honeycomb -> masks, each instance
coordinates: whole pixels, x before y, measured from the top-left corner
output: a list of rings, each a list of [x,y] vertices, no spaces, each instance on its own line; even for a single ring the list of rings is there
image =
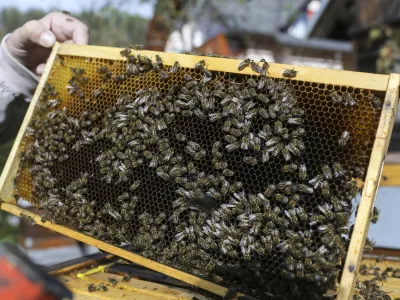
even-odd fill
[[[192,68],[165,65],[160,61],[151,61],[133,54],[124,53],[132,62],[58,55],[21,146],[21,167],[15,182],[16,193],[47,212],[44,217],[55,222],[65,222],[80,231],[114,245],[132,245],[137,253],[162,263],[263,299],[276,296],[286,299],[320,299],[322,294],[336,282],[348,245],[349,219],[353,206],[352,201],[358,190],[356,182],[365,176],[380,116],[383,94],[374,95],[374,91],[348,86],[339,86],[298,80],[295,73],[289,72],[290,78],[272,78],[266,73],[267,65],[244,64],[255,69],[254,75],[209,71],[200,62]]]

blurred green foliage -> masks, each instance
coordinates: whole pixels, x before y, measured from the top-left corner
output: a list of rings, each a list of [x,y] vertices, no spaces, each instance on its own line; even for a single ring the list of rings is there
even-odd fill
[[[85,10],[78,14],[73,14],[73,16],[86,23],[90,30],[90,44],[95,45],[125,47],[131,44],[144,44],[149,20],[143,18],[139,16],[133,15],[123,11],[118,10],[114,5],[108,5],[98,11],[90,10]],[[55,10],[45,11],[34,9],[23,12],[16,8],[11,7],[0,10],[0,38],[19,27],[30,20],[40,19],[48,13]]]

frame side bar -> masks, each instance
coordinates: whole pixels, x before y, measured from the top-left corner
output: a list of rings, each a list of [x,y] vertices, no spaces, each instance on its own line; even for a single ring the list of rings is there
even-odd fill
[[[357,278],[357,274],[362,257],[366,238],[368,233],[372,211],[385,157],[387,151],[391,136],[398,105],[399,93],[400,75],[391,73],[389,81],[375,140],[368,169],[355,223],[340,283],[337,300],[351,300],[356,282]]]
[[[59,43],[56,42],[49,57],[45,67],[44,72],[41,77],[35,92],[17,136],[15,140],[12,148],[5,165],[0,178],[0,201],[14,203],[17,201],[12,197],[10,197],[13,193],[14,188],[13,181],[18,172],[19,164],[18,149],[25,133],[25,131],[32,118],[41,93],[49,75],[59,47]]]
[[[375,74],[320,68],[270,63],[268,70],[268,76],[276,78],[283,78],[282,71],[286,69],[294,69],[299,72],[294,80],[314,82],[329,85],[351,86],[356,88],[369,89],[377,91],[386,91],[389,79],[389,75]],[[159,54],[166,65],[173,65],[177,60],[183,68],[193,68],[198,61],[204,60],[209,70],[234,73],[246,75],[258,75],[249,66],[242,71],[238,71],[238,65],[241,60],[202,56],[190,55],[150,51],[138,51],[132,50],[133,53],[140,53],[154,60],[156,55]],[[58,54],[63,55],[116,60],[125,60],[120,54],[121,48],[83,45],[61,44]]]

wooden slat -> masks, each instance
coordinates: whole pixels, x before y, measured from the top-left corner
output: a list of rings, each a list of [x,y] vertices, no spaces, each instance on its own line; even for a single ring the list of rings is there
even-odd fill
[[[398,164],[385,164],[382,172],[382,176],[380,184],[380,186],[399,186],[400,188],[400,163]]]
[[[318,68],[271,63],[268,71],[271,77],[283,78],[281,72],[285,69],[294,69],[299,71],[296,79],[307,81],[334,85],[347,86],[353,86],[359,88],[370,89],[378,91],[385,91],[387,87],[389,76],[387,75],[375,74]],[[225,59],[192,55],[188,55],[150,51],[140,51],[140,53],[154,59],[157,53],[161,56],[165,64],[169,65],[173,65],[175,61],[179,61],[180,65],[183,67],[193,68],[198,61],[205,60],[207,64],[208,69],[216,71],[256,75],[250,68],[246,68],[242,71],[238,71],[237,67],[240,61],[238,59],[234,62],[230,59]],[[65,55],[116,60],[125,60],[119,53],[122,48],[104,47],[83,45],[61,44],[57,54]]]
[[[202,296],[183,289],[171,287],[163,284],[160,284],[133,278],[131,278],[129,282],[122,282],[122,276],[106,273],[98,273],[93,275],[88,276],[87,280],[95,282],[99,282],[99,281],[107,283],[109,278],[115,278],[118,282],[117,287],[131,292],[132,293],[137,293],[147,295],[149,300],[154,298],[152,297],[160,297],[167,300],[184,299],[191,299],[195,297],[202,300],[206,300],[206,298]]]
[[[36,90],[19,131],[5,165],[0,178],[0,201],[8,202],[12,203],[16,203],[15,197],[9,197],[13,195],[14,189],[13,181],[18,171],[19,165],[18,149],[23,138],[26,129],[34,113],[35,108],[38,101],[41,93],[49,75],[59,47],[59,43],[56,43],[53,47],[52,51],[47,61],[47,63]]]
[[[195,276],[159,263],[128,251],[115,246],[110,245],[106,243],[76,231],[60,225],[54,224],[49,221],[43,223],[39,220],[42,218],[38,215],[23,209],[15,205],[3,202],[4,203],[0,203],[0,208],[19,217],[21,213],[23,213],[28,216],[32,216],[36,223],[55,231],[103,250],[125,259],[133,262],[153,270],[164,274],[208,291],[220,296],[225,296],[228,290],[227,288]]]
[[[93,258],[91,259],[85,259],[86,256],[81,258],[76,259],[77,263],[74,263],[74,260],[62,263],[51,267],[52,271],[46,270],[49,274],[54,275],[61,275],[65,274],[70,273],[73,271],[84,268],[87,268],[91,266],[97,266],[99,258],[104,259],[110,259],[114,257],[116,257],[112,254],[105,255],[100,253],[97,253],[93,255],[92,254]],[[60,266],[64,264],[68,264],[63,266]]]
[[[397,260],[394,260],[384,259],[381,261],[377,262],[376,259],[377,258],[363,258],[363,261],[362,259],[361,264],[365,264],[368,266],[376,266],[381,268],[381,271],[389,267],[398,268],[400,268],[400,259],[398,258],[393,258]]]
[[[127,292],[126,290],[120,289],[116,287],[107,286],[108,290],[104,292],[100,291],[88,292],[88,285],[92,282],[75,278],[68,276],[64,275],[64,276],[59,277],[60,281],[66,285],[71,291],[74,295],[74,299],[80,298],[78,296],[83,296],[87,299],[98,299],[105,300],[124,299],[129,300],[144,300],[151,299],[160,300],[164,300],[165,298],[158,297],[154,297],[150,298],[146,295],[134,293]]]
[[[356,273],[359,267],[360,262],[362,258],[365,241],[368,233],[372,209],[373,209],[377,189],[379,185],[379,179],[381,176],[384,158],[387,151],[392,131],[398,103],[399,93],[400,75],[395,74],[391,74],[388,85],[383,108],[374,144],[362,194],[354,227],[342,275],[337,300],[351,300],[357,277]]]

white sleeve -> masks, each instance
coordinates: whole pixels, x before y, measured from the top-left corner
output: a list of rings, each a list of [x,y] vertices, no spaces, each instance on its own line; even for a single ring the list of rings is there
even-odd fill
[[[5,115],[7,107],[17,96],[23,96],[26,101],[30,101],[34,91],[38,83],[38,77],[15,59],[11,56],[6,47],[5,43],[10,34],[8,34],[3,39],[0,46],[0,124],[4,121],[6,117]]]

